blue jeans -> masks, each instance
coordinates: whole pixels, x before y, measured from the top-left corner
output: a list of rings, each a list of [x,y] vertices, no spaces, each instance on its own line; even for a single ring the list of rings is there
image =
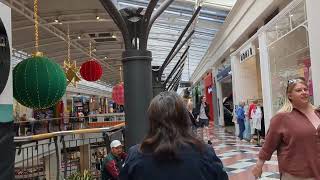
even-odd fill
[[[239,128],[239,136],[238,136],[242,141],[243,137],[243,134],[245,130],[245,126],[244,121],[243,119],[238,119],[237,122],[238,120]]]
[[[245,126],[244,137],[245,139],[250,140],[251,138],[251,133],[250,120],[245,120]]]

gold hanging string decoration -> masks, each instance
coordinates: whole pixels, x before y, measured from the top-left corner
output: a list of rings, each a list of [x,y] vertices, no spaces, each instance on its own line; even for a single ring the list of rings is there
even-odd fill
[[[35,52],[33,54],[34,57],[37,56],[43,57],[43,53],[41,52],[39,52],[39,25],[38,8],[38,0],[34,0],[34,26],[35,32],[34,30],[35,35],[34,33],[35,39]]]
[[[89,41],[89,55],[91,59],[92,57],[92,44],[90,39]]]
[[[77,87],[77,83],[81,80],[79,76],[79,70],[81,69],[76,66],[76,62],[75,60],[72,64],[71,61],[71,47],[70,30],[69,26],[68,24],[67,37],[67,58],[64,62],[64,66],[65,72],[67,79],[67,83],[68,85],[71,84],[75,87]]]
[[[67,32],[68,30],[67,35],[67,43],[68,49],[67,47],[68,51],[67,54],[68,52],[67,57],[68,55],[67,59],[70,64],[71,56],[70,54],[72,53],[70,53],[71,49],[70,34],[70,29],[68,24],[68,29]]]
[[[123,82],[123,75],[122,66],[120,66],[120,83]]]

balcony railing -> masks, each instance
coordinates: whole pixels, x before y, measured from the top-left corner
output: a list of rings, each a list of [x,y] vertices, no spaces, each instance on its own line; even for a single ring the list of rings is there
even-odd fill
[[[125,118],[124,113],[114,113],[110,114],[102,114],[92,115],[80,117],[65,117],[46,119],[37,120],[21,121],[16,121],[14,124],[16,136],[24,136],[48,133],[61,131],[82,129],[86,128],[107,127],[119,124],[119,123],[124,122]]]
[[[62,130],[63,126],[59,124],[52,125],[55,120],[41,120],[37,122],[51,124],[50,126],[57,128],[55,129],[49,128],[50,131],[43,132],[33,135],[34,134],[29,134],[22,136],[16,136],[14,139],[16,146],[15,173],[15,179],[68,179],[68,176],[75,172],[82,172],[85,170],[89,170],[95,179],[99,179],[100,175],[101,163],[103,159],[110,150],[109,145],[112,140],[116,139],[124,141],[124,121],[104,121],[90,122],[90,118],[87,122],[81,122],[83,126],[81,124],[74,129],[66,130]],[[21,122],[17,124],[21,127]],[[61,127],[60,132],[58,127]],[[46,126],[43,127],[47,130]]]

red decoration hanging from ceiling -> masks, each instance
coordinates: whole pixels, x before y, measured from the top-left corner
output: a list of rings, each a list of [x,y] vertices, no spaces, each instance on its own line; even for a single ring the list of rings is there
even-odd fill
[[[80,69],[80,73],[83,79],[87,80],[88,81],[96,81],[100,79],[102,75],[103,71],[101,65],[94,59],[92,59],[82,64]]]
[[[124,86],[123,82],[122,82],[118,84],[113,87],[112,93],[112,97],[113,101],[114,101],[119,105],[124,105]]]

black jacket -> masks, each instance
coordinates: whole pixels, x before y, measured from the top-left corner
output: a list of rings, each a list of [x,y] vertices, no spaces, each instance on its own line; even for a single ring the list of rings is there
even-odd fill
[[[197,104],[196,108],[194,110],[195,119],[200,113],[201,103],[200,103],[198,104]],[[205,112],[207,117],[210,119],[209,110],[210,112],[209,108],[209,104],[205,102],[206,107],[205,108]]]
[[[227,174],[223,167],[221,160],[217,157],[212,147],[207,146],[204,152],[202,153],[199,152],[190,147],[186,147],[182,149],[179,154],[179,161],[164,161],[158,162],[152,154],[142,154],[139,150],[139,144],[130,148],[128,156],[126,160],[123,168],[120,173],[120,180],[228,180]]]

